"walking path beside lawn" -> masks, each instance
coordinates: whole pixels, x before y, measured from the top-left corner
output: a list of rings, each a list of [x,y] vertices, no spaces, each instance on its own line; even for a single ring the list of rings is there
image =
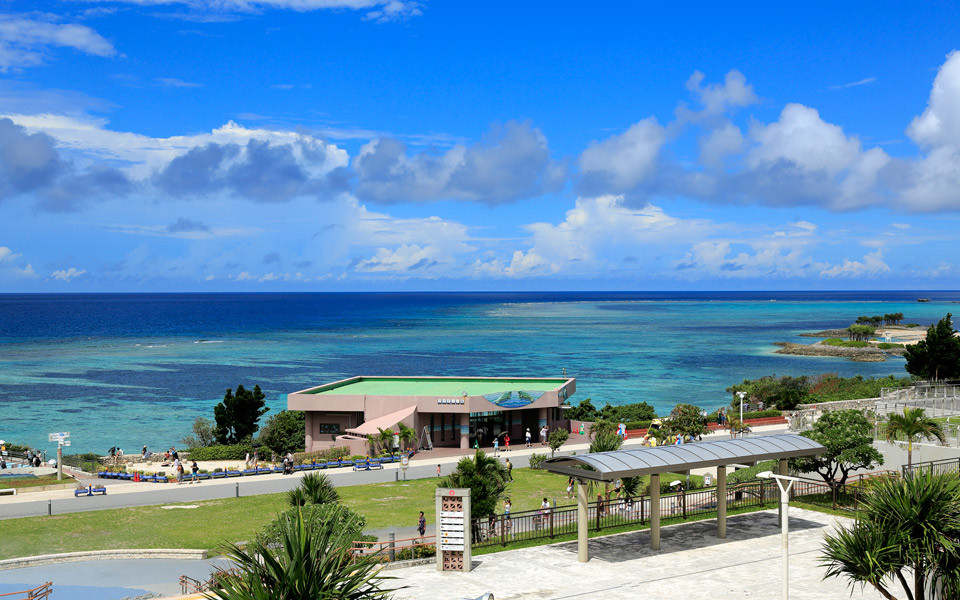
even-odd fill
[[[304,472],[298,472],[292,475],[272,474],[210,480],[195,484],[117,482],[79,474],[84,485],[113,482],[105,496],[75,498],[72,490],[59,490],[11,496],[0,496],[0,519],[47,515],[51,507],[53,514],[58,514],[134,506],[144,506],[178,502],[187,502],[244,496],[279,493],[295,488]],[[381,470],[354,471],[349,467],[322,470],[338,486],[344,486],[391,482],[403,479],[404,475],[398,463],[390,463]],[[437,464],[441,465],[442,474],[449,474],[463,456],[471,454],[473,449],[454,455],[438,450],[419,453],[412,459],[406,475],[409,480],[435,477]],[[528,466],[530,455],[534,453],[549,455],[549,447],[536,444],[528,450],[522,443],[508,453],[500,451],[499,457],[502,461],[509,457],[516,468]],[[567,443],[557,455],[587,452],[589,443]],[[754,435],[770,435],[786,432],[785,425],[757,427]],[[640,447],[641,439],[627,439],[624,448]],[[726,433],[709,435],[706,439],[718,439]],[[711,470],[694,470],[693,474],[700,474]],[[201,462],[201,466],[206,469],[209,464]],[[485,452],[492,453],[492,449],[483,448]],[[235,465],[239,461],[225,461]]]

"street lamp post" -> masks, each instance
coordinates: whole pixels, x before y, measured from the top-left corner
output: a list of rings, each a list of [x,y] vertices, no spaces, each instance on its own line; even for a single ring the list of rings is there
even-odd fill
[[[782,537],[782,600],[789,600],[789,542],[788,535],[789,531],[788,520],[789,494],[792,487],[793,483],[800,480],[799,478],[783,475],[776,474],[769,471],[765,471],[757,474],[757,477],[765,479],[775,479],[780,490],[781,494],[781,515]]]
[[[743,402],[747,392],[741,391],[737,392],[740,399],[740,436],[742,439],[743,433]]]

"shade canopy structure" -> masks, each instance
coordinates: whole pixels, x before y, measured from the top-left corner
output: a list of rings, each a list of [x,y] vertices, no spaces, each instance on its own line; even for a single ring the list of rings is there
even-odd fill
[[[797,435],[788,434],[692,443],[678,445],[631,449],[551,458],[545,461],[543,469],[577,478],[578,520],[578,558],[581,563],[589,561],[587,520],[588,514],[587,481],[611,482],[619,478],[650,475],[650,498],[639,502],[644,506],[649,505],[650,525],[650,545],[653,550],[660,550],[660,474],[682,472],[696,469],[717,467],[717,534],[719,538],[726,538],[726,513],[728,494],[726,483],[726,466],[770,460],[778,460],[780,473],[786,475],[789,458],[817,456],[827,449],[813,440]]]
[[[402,421],[409,419],[416,411],[416,406],[410,406],[405,408],[370,421],[363,423],[358,427],[347,429],[346,432],[361,435],[373,435],[378,434],[380,429],[392,429]]]
[[[669,472],[683,472],[692,469],[757,462],[767,460],[814,456],[826,451],[822,444],[796,434],[764,436],[744,439],[735,439],[643,448],[551,458],[546,460],[543,468],[549,471],[595,481],[614,481],[619,478]],[[592,470],[582,468],[591,466]]]

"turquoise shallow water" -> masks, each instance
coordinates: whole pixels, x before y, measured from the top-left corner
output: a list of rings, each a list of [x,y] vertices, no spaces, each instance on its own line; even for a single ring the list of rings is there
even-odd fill
[[[663,411],[684,400],[711,409],[729,401],[725,388],[743,379],[775,374],[904,375],[903,360],[861,364],[829,358],[774,355],[773,341],[815,341],[797,337],[800,332],[846,326],[859,315],[904,312],[907,322],[931,323],[953,309],[960,293],[858,293],[838,294],[541,294],[341,295],[0,296],[0,438],[51,450],[47,432],[71,431],[72,451],[103,451],[116,444],[133,453],[145,444],[156,450],[178,442],[196,416],[209,416],[228,386],[261,384],[274,411],[284,408],[285,393],[353,375],[559,376],[563,368],[579,382],[574,401],[590,397],[598,404],[646,401]],[[916,303],[917,295],[934,297],[930,303]]]

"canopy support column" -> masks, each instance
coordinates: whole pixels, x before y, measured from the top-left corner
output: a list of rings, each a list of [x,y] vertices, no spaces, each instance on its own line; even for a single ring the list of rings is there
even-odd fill
[[[588,525],[589,521],[587,484],[582,480],[577,480],[577,503],[578,509],[577,513],[578,549],[578,562],[585,563],[589,561],[588,543]]]
[[[719,466],[717,469],[717,511],[718,515],[717,528],[717,535],[721,540],[726,538],[727,491],[726,480],[727,470],[726,466]]]
[[[651,504],[650,511],[651,550],[660,551],[660,473],[655,473],[650,475],[650,502]]]

